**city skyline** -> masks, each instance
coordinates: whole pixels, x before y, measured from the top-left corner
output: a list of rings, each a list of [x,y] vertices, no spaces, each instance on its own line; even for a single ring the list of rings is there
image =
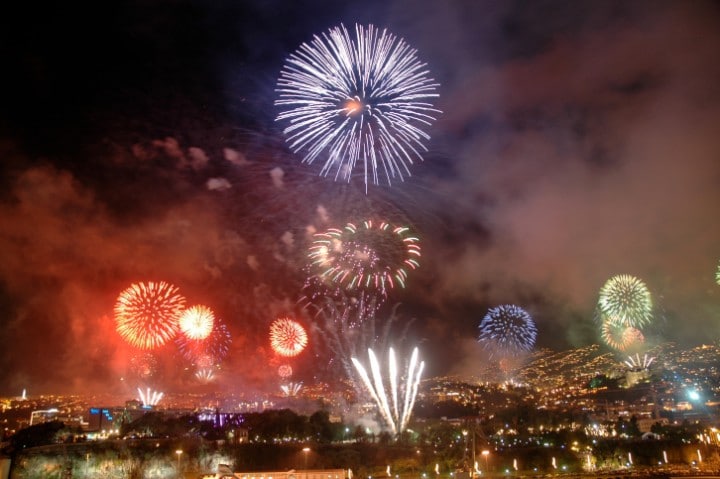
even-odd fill
[[[0,111],[3,192],[0,201],[0,371],[0,394],[27,389],[74,391],[116,386],[129,377],[158,374],[157,382],[219,389],[226,380],[262,391],[291,380],[337,375],[338,354],[354,353],[337,338],[351,336],[363,356],[369,346],[391,346],[405,354],[419,347],[429,376],[470,373],[497,359],[477,341],[480,323],[492,307],[517,304],[533,319],[532,347],[562,350],[603,342],[597,307],[601,287],[618,274],[639,277],[652,297],[652,316],[642,317],[644,342],[631,349],[639,354],[669,340],[689,347],[720,340],[720,226],[715,209],[720,202],[717,120],[720,109],[720,68],[714,58],[720,44],[720,11],[714,2],[514,2],[371,2],[350,7],[317,0],[304,4],[182,1],[153,4],[140,1],[108,7],[57,6],[39,13],[18,6],[20,20],[2,30],[16,48],[4,48],[11,83]],[[347,183],[320,176],[318,165],[304,163],[288,144],[278,117],[278,78],[290,55],[304,43],[340,25],[376,25],[405,40],[436,83],[438,118],[426,127],[428,152],[410,166],[410,176],[389,186],[364,185],[360,171]],[[409,229],[394,235],[417,244],[417,266],[395,272],[403,281],[374,298],[376,329],[350,334],[352,320],[325,321],[310,307],[321,303],[308,276],[311,262],[328,260],[312,250],[317,234],[363,224],[365,220]],[[227,354],[193,370],[205,358],[170,339],[151,357],[142,357],[116,332],[117,296],[132,284],[161,281],[175,284],[189,306],[205,305],[227,330]],[[271,350],[269,325],[283,317],[295,318],[308,332],[307,349],[288,359]]]

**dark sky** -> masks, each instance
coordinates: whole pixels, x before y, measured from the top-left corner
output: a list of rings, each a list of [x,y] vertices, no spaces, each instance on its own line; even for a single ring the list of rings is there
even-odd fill
[[[113,329],[112,309],[118,292],[137,280],[165,280],[177,285],[191,304],[208,304],[233,332],[232,356],[224,363],[223,384],[258,389],[277,382],[267,344],[267,325],[279,315],[296,314],[310,233],[372,216],[411,226],[422,239],[423,259],[404,290],[392,291],[382,315],[395,305],[398,324],[408,324],[402,343],[420,345],[429,373],[470,372],[487,359],[475,341],[478,324],[490,306],[517,303],[531,314],[538,326],[537,347],[566,348],[600,341],[593,313],[600,286],[615,274],[633,274],[647,283],[657,306],[647,343],[666,340],[690,345],[717,340],[720,335],[720,286],[714,281],[720,255],[720,4],[700,1],[409,1],[323,2],[150,0],[19,7],[0,21],[2,72],[0,103],[0,393],[117,390],[126,375],[128,352]],[[354,178],[348,186],[320,176],[285,146],[274,103],[276,79],[288,55],[303,42],[341,23],[384,26],[414,47],[440,85],[437,106],[443,112],[430,128],[429,151],[404,183],[368,189]],[[188,382],[167,352],[157,383],[170,390]],[[299,378],[312,378],[320,347],[294,363]]]

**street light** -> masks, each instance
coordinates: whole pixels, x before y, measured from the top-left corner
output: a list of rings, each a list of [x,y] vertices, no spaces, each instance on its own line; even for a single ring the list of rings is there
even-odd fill
[[[311,449],[309,447],[305,447],[302,449],[304,456],[304,469],[307,470],[308,453],[309,453]]]
[[[177,463],[178,475],[180,471],[180,464],[181,456],[183,453],[184,452],[180,449],[179,449],[175,451],[175,452],[177,456]]]
[[[489,475],[489,457],[490,451],[488,450],[483,450],[482,453],[481,453],[485,460],[486,468],[486,472],[487,470]]]

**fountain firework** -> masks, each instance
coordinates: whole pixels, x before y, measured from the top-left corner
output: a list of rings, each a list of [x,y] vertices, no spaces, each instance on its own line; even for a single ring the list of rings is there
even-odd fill
[[[388,355],[388,366],[390,393],[390,401],[387,395],[379,363],[372,349],[368,349],[372,378],[372,382],[365,368],[356,358],[352,357],[352,362],[357,370],[366,388],[375,402],[383,418],[394,434],[401,434],[407,425],[415,402],[424,365],[423,361],[418,362],[418,348],[414,348],[406,371],[404,385],[399,385],[398,376],[398,368],[394,350],[390,347]]]

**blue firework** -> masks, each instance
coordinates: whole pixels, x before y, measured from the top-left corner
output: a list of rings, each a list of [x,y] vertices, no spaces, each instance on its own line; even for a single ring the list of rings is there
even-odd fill
[[[485,348],[494,352],[505,353],[514,353],[530,351],[534,346],[537,335],[537,328],[531,316],[523,309],[514,305],[501,305],[490,309],[480,323],[478,340]]]

